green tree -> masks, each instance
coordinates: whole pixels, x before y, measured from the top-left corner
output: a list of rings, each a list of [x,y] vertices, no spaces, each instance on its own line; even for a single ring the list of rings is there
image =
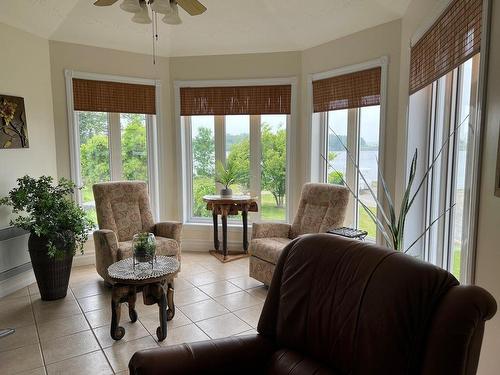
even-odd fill
[[[192,142],[193,156],[193,168],[196,176],[202,176],[214,178],[215,168],[215,145],[213,133],[211,129],[204,127],[200,127],[198,133]]]
[[[132,121],[125,126],[122,135],[122,139],[121,150],[122,158],[123,178],[127,180],[137,180],[148,181],[148,166],[146,140],[147,138],[146,130],[141,117],[132,118]]]
[[[227,163],[231,163],[235,166],[239,173],[238,183],[242,186],[244,190],[248,190],[250,187],[250,177],[249,173],[250,167],[250,146],[248,137],[245,137],[238,142],[232,145],[231,150],[227,158]]]
[[[85,144],[89,139],[96,135],[106,135],[108,132],[108,128],[107,113],[101,112],[79,112],[78,115],[79,122],[80,140],[81,144]]]
[[[262,167],[261,171],[262,177],[262,188],[271,192],[276,202],[276,206],[280,208],[284,206],[284,199],[286,192],[286,133],[285,129],[279,128],[275,133],[269,124],[263,124],[261,134],[262,162]]]
[[[110,173],[108,137],[104,135],[99,134],[93,136],[80,146],[81,169],[81,173],[85,187],[90,187],[95,183],[109,180]]]
[[[203,196],[208,195],[212,195],[216,193],[215,182],[213,177],[198,176],[193,178],[193,216],[198,217],[208,217],[212,215],[206,208],[206,204],[203,200]]]

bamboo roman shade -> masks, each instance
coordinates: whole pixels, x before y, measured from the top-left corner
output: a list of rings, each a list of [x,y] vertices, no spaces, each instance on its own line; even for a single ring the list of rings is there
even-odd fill
[[[253,115],[276,114],[291,114],[291,85],[271,85],[269,86],[250,86],[228,87],[185,87],[180,89],[181,111],[181,116],[210,115]]]
[[[454,0],[440,17],[424,35],[411,49],[410,76],[410,94],[413,94],[449,72],[480,51],[482,20],[482,6],[483,0]]]
[[[315,81],[313,83],[313,108],[314,112],[323,112],[342,109],[356,108],[380,104],[381,90],[381,68],[378,67],[370,69],[356,72]]]
[[[156,114],[156,107],[155,86],[151,85],[133,84],[117,82],[102,81],[79,79],[73,79],[73,91],[74,109],[80,111],[110,112],[119,113],[130,113],[147,114],[152,115]]]

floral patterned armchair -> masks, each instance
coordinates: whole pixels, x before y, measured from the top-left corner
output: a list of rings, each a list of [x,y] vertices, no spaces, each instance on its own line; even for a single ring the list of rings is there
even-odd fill
[[[275,266],[282,251],[289,242],[303,234],[321,233],[336,227],[342,226],[344,220],[349,199],[349,192],[347,188],[339,185],[313,183],[309,183],[304,185],[298,210],[293,224],[279,223],[253,223],[252,238],[249,249],[250,255],[250,276],[268,285],[271,281]]]
[[[147,183],[140,181],[124,181],[122,182],[110,182],[94,184],[93,189],[96,207],[99,230],[94,231],[93,235],[95,247],[96,265],[97,272],[107,283],[111,282],[107,272],[108,266],[115,262],[132,256],[132,239],[135,234],[143,232],[150,232],[155,234],[157,245],[157,254],[175,257],[180,261],[181,253],[181,241],[182,223],[176,222],[166,222],[154,223],[149,201]]]

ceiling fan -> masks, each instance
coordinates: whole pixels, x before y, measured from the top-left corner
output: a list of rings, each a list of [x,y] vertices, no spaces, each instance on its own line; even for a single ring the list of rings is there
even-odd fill
[[[123,10],[134,14],[132,21],[137,23],[148,24],[152,22],[152,21],[149,15],[148,6],[157,14],[164,14],[162,21],[168,24],[175,25],[182,23],[178,11],[178,5],[182,7],[186,12],[192,16],[200,15],[208,9],[197,0],[123,0],[119,7]],[[98,0],[94,2],[94,6],[110,6],[116,3],[119,0]]]

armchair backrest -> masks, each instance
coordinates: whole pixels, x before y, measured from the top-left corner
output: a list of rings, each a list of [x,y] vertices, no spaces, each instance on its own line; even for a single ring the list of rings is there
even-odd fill
[[[475,374],[480,350],[485,321],[496,313],[496,302],[489,293],[479,287],[458,286],[458,281],[448,272],[407,255],[370,244],[326,234],[304,236],[291,242],[283,251],[277,264],[258,326],[259,333],[276,341],[279,346],[298,351],[325,364],[339,374]]]
[[[295,238],[302,234],[317,233],[323,233],[330,229],[341,226],[343,224],[349,199],[349,192],[347,188],[339,185],[319,183],[308,183],[303,186],[300,202],[291,230],[291,238]]]
[[[109,182],[94,184],[93,188],[98,224],[100,229],[109,229],[116,233],[119,242],[132,240],[133,235],[142,232],[152,232],[154,225],[154,221],[151,210],[148,193],[148,187],[146,183],[142,181],[121,181],[119,182]]]

